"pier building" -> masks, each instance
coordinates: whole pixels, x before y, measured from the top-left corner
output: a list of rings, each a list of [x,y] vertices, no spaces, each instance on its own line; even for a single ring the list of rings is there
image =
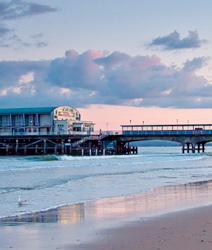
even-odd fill
[[[147,125],[121,125],[122,131],[117,132],[109,131],[101,131],[98,133],[93,132],[94,123],[81,121],[80,113],[74,108],[67,106],[59,106],[61,107],[46,108],[18,109],[0,110],[0,155],[28,155],[51,154],[90,155],[121,154],[138,154],[137,146],[133,146],[132,142],[148,140],[162,140],[179,142],[182,146],[182,153],[196,153],[204,152],[206,143],[212,142],[212,124],[181,124]]]
[[[0,109],[0,134],[34,134],[70,134],[74,132],[75,134],[78,132],[82,134],[84,132],[89,133],[94,131],[94,123],[90,121],[82,121],[81,116],[78,110],[72,107],[68,106],[60,106],[58,107],[50,107],[28,108],[18,108],[4,109]]]

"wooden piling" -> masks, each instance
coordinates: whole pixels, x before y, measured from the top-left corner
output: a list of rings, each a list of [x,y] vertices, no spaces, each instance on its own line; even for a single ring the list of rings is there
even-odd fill
[[[18,153],[18,139],[16,139],[15,154],[17,155]]]
[[[43,153],[44,154],[46,154],[46,140],[44,140]]]
[[[182,150],[183,155],[185,152],[185,147],[183,143]]]
[[[9,145],[7,143],[6,148],[6,154],[10,153],[9,152]]]
[[[202,152],[205,152],[205,143],[202,143]]]
[[[55,143],[54,149],[54,153],[56,156],[57,152],[57,145]]]
[[[64,141],[61,141],[61,153],[64,154]]]
[[[185,144],[187,145],[187,153],[189,153],[190,147],[190,143]]]

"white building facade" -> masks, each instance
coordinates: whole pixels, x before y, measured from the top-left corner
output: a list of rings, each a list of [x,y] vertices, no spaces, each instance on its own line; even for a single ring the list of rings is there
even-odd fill
[[[78,110],[72,107],[68,106],[60,106],[58,107],[50,107],[28,108],[2,109],[0,109],[0,134],[7,133],[13,133],[11,134],[20,133],[25,133],[60,134],[69,134],[84,133],[91,134],[94,130],[94,123],[90,121],[81,121],[81,116]]]

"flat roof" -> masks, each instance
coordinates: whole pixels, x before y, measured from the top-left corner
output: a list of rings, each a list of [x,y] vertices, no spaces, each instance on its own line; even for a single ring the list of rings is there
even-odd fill
[[[119,125],[122,127],[180,127],[184,126],[188,127],[195,126],[212,126],[212,124],[155,124],[153,125]]]
[[[8,115],[12,114],[10,115],[19,114],[37,114],[35,113],[42,114],[48,114],[52,112],[55,108],[58,108],[56,107],[34,107],[32,108],[12,108],[4,109],[0,109],[0,115]]]

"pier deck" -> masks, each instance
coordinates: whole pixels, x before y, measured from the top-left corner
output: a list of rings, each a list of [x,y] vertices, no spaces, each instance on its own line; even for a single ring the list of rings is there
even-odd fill
[[[205,152],[205,143],[212,141],[212,124],[177,124],[173,125],[122,125],[122,132],[107,132],[99,134],[87,134],[83,133],[61,134],[47,133],[49,134],[31,133],[0,134],[0,155],[19,155],[54,154],[86,155],[122,154],[137,154],[137,147],[132,147],[130,143],[135,141],[152,140],[162,140],[178,142],[182,144],[182,153],[188,152],[186,153]]]

